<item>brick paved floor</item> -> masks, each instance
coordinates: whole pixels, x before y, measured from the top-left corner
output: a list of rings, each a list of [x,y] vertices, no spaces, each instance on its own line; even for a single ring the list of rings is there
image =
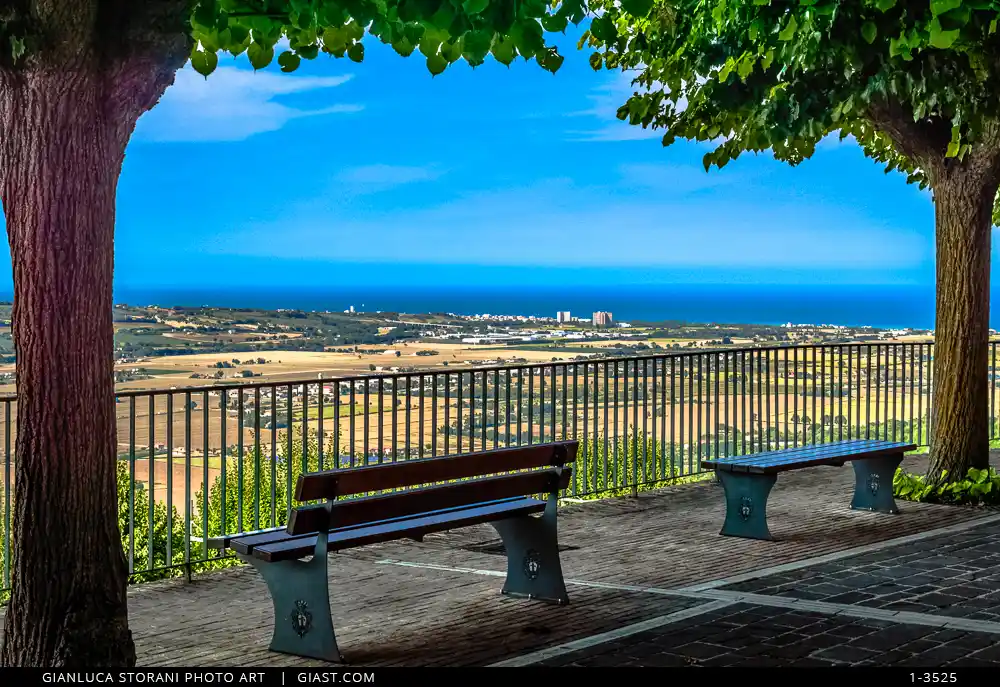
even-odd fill
[[[878,543],[981,520],[987,512],[906,502],[897,517],[849,510],[854,471],[849,467],[804,470],[780,476],[769,505],[770,527],[778,541],[766,542],[718,537],[724,514],[722,488],[710,483],[681,486],[639,497],[569,505],[560,512],[560,541],[568,547],[562,558],[572,602],[567,608],[501,597],[505,557],[482,551],[481,545],[497,543],[495,532],[486,525],[428,537],[422,542],[398,542],[348,551],[332,557],[330,574],[332,610],[341,648],[351,665],[486,665],[535,654],[644,623],[659,623],[686,609],[712,608],[712,602],[745,592],[722,583],[730,578]],[[142,666],[188,666],[325,665],[267,651],[273,614],[265,587],[253,569],[240,568],[196,577],[189,585],[180,580],[135,586],[130,592],[130,618]],[[877,556],[854,567],[892,568],[892,557],[935,551],[912,541],[884,559]],[[839,574],[844,566],[822,563],[796,575],[778,570],[780,584],[799,583],[814,574]],[[776,608],[770,603],[753,603],[764,616],[793,617],[802,610]],[[709,581],[716,589],[701,593],[675,591]],[[707,616],[697,616],[678,629],[701,627]],[[992,553],[983,550],[969,560],[985,565]],[[921,470],[920,458],[907,460],[910,469]],[[769,596],[782,604],[807,601]],[[795,660],[829,660],[809,654]],[[777,585],[763,580],[763,590]]]
[[[809,568],[727,586],[731,590],[892,610],[922,613],[995,622],[1000,621],[1000,527],[983,526],[952,535],[915,542],[904,547],[888,549]]]
[[[889,665],[918,667],[985,666],[1000,668],[1000,651],[996,645],[997,637],[987,634],[900,624],[882,620],[852,618],[742,604],[733,605],[648,631],[541,661],[535,665],[584,667],[611,666],[788,666]]]

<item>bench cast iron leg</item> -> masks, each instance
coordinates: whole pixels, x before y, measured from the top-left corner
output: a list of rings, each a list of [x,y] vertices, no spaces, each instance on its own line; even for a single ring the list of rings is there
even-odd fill
[[[274,626],[270,649],[276,652],[336,662],[343,661],[337,645],[330,608],[327,569],[327,538],[321,533],[312,559],[308,561],[295,560],[270,563],[251,556],[238,556],[243,560],[254,566],[265,580],[272,599],[274,610]]]
[[[499,521],[492,523],[503,541],[507,554],[508,568],[506,581],[502,593],[510,596],[542,600],[550,603],[565,604],[569,603],[562,572],[558,549],[556,521],[557,495],[551,493],[545,510],[541,517],[527,516]]]
[[[903,459],[903,454],[897,454],[879,458],[852,461],[856,479],[855,491],[851,505],[852,509],[895,514],[899,513],[893,495],[893,481],[896,471]]]
[[[766,505],[769,494],[778,476],[771,474],[753,474],[718,471],[724,489],[726,501],[726,518],[720,535],[769,540],[774,540],[767,525],[766,514]]]

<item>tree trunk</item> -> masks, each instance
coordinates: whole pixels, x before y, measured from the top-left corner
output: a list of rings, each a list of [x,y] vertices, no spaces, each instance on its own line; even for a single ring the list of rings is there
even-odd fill
[[[987,468],[989,447],[988,386],[991,215],[998,184],[993,174],[957,168],[934,185],[936,223],[937,271],[936,321],[934,355],[934,399],[931,423],[932,439],[928,477],[935,481],[940,480],[942,470],[948,471],[947,480],[963,478],[970,468]]]
[[[116,187],[131,127],[109,117],[102,80],[94,70],[82,65],[79,69],[28,72],[6,83],[0,98],[0,168],[3,174],[0,189],[11,249],[14,279],[13,332],[17,363],[18,424],[16,442],[16,486],[13,525],[12,595],[6,616],[4,644],[0,660],[5,665],[72,667],[134,666],[135,650],[127,620],[126,595],[128,573],[117,521],[116,464],[116,424],[114,410],[112,297]]]

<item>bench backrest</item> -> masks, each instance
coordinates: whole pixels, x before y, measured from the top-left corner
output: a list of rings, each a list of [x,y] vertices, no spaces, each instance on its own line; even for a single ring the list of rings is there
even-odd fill
[[[336,528],[395,519],[422,513],[533,494],[558,492],[568,486],[579,443],[568,441],[437,458],[414,460],[362,468],[306,474],[299,477],[295,494],[296,501],[328,500],[325,504],[300,506],[293,510],[286,530],[290,535],[302,535]],[[407,489],[402,492],[338,501],[338,497],[393,489]],[[464,481],[436,486],[419,486],[464,479]],[[514,473],[490,477],[499,473]]]

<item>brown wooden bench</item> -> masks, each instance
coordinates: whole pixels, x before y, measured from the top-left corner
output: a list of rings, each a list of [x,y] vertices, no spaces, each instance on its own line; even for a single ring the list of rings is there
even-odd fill
[[[420,539],[423,535],[484,523],[492,524],[500,536],[507,553],[507,576],[502,594],[562,604],[568,603],[558,550],[556,520],[558,493],[569,485],[578,442],[560,442],[440,458],[414,460],[362,468],[300,475],[294,496],[297,502],[326,501],[315,505],[300,505],[293,509],[286,528],[239,534],[213,539],[213,547],[228,548],[259,571],[266,583],[274,605],[273,651],[338,662],[343,661],[335,638],[328,587],[328,553],[398,539]],[[545,501],[534,497],[546,493]]]
[[[855,490],[850,508],[887,513],[898,513],[893,494],[893,479],[905,453],[917,449],[916,444],[877,440],[847,440],[799,447],[795,448],[700,461],[702,468],[715,470],[723,485],[726,499],[726,517],[720,535],[772,540],[766,518],[767,499],[779,473],[804,468],[819,466],[841,466],[850,460],[855,470]]]

